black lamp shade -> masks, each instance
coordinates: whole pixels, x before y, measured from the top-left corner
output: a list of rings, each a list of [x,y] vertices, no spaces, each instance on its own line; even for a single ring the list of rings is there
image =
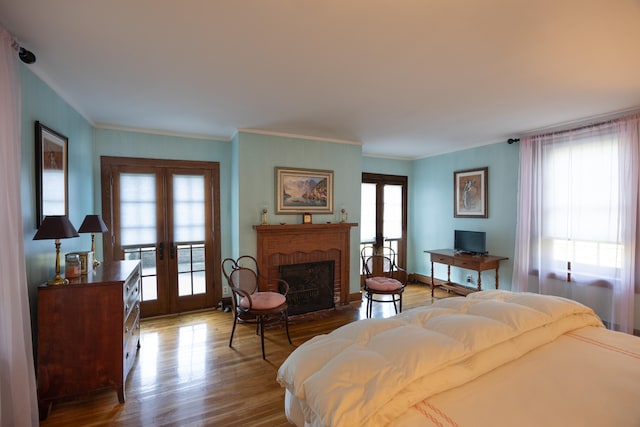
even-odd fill
[[[71,223],[66,215],[51,215],[45,217],[37,232],[33,238],[34,240],[51,239],[60,239],[78,237],[79,235],[77,231]]]
[[[102,219],[100,215],[86,215],[81,225],[78,230],[81,233],[103,233],[109,231]]]

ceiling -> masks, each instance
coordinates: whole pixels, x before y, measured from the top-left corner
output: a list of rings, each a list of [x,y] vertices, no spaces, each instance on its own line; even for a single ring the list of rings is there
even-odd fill
[[[136,129],[228,140],[240,129],[362,143],[364,155],[419,158],[502,141],[536,131],[640,108],[640,0],[210,0],[0,0],[0,23],[38,57],[30,68],[95,126]]]

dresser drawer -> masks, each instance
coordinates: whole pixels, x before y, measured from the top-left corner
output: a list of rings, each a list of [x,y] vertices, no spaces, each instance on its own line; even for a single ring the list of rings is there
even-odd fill
[[[124,298],[124,315],[126,319],[140,299],[140,280],[139,269],[136,269],[132,275],[123,286]]]
[[[137,302],[125,322],[123,332],[123,351],[124,379],[126,377],[133,363],[138,347],[139,349],[140,329],[140,303]]]
[[[131,284],[131,291],[127,297],[125,304],[124,310],[125,314],[125,317],[129,315],[138,302],[139,304],[140,296],[139,281],[134,282],[136,283]]]
[[[140,277],[139,268],[136,268],[128,279],[125,283],[123,289],[123,295],[125,302],[132,293],[139,293],[139,287]]]
[[[135,338],[139,332],[140,306],[138,302],[134,307],[130,314],[124,323],[123,328],[123,342],[125,353],[131,341],[136,341],[137,346],[137,340],[131,338]]]

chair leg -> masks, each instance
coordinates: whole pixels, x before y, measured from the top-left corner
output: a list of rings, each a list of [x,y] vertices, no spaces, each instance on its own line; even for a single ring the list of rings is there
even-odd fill
[[[395,314],[398,314],[398,308],[396,304],[397,299],[395,294],[392,294],[392,300],[395,312]]]
[[[266,358],[265,356],[264,337],[264,320],[261,315],[258,318],[260,332],[262,355],[263,360],[267,359]]]
[[[402,311],[402,300],[403,294],[401,294],[403,293],[399,294],[399,310],[401,314]]]
[[[237,318],[235,314],[234,315],[234,320],[231,334],[229,342],[229,347],[232,347],[232,342],[236,326],[237,320]]]
[[[288,340],[290,345],[292,345],[292,341],[290,337],[288,323],[288,314],[287,310],[284,310],[282,314],[283,314],[284,318],[286,333]]]

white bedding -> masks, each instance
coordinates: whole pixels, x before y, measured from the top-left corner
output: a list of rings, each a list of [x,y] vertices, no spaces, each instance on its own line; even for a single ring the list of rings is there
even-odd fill
[[[419,426],[564,427],[569,426],[636,427],[640,425],[640,339],[626,334],[606,330],[601,328],[586,327],[565,334],[552,343],[536,349],[519,359],[494,370],[462,386],[432,396],[413,406],[392,423],[393,427]]]
[[[601,322],[589,308],[572,301],[555,297],[492,290],[475,293],[468,296],[441,300],[431,306],[408,311],[389,319],[368,319],[349,324],[329,334],[316,337],[296,349],[278,370],[278,381],[287,389],[286,408],[288,417],[298,425],[318,426],[395,425],[429,425],[434,414],[425,410],[431,402],[428,398],[452,390],[549,343],[568,332],[591,326],[603,331]],[[465,402],[452,403],[454,407],[467,407]],[[494,395],[490,399],[498,402],[503,399]],[[518,398],[528,401],[527,393]],[[486,391],[477,393],[486,399]]]

